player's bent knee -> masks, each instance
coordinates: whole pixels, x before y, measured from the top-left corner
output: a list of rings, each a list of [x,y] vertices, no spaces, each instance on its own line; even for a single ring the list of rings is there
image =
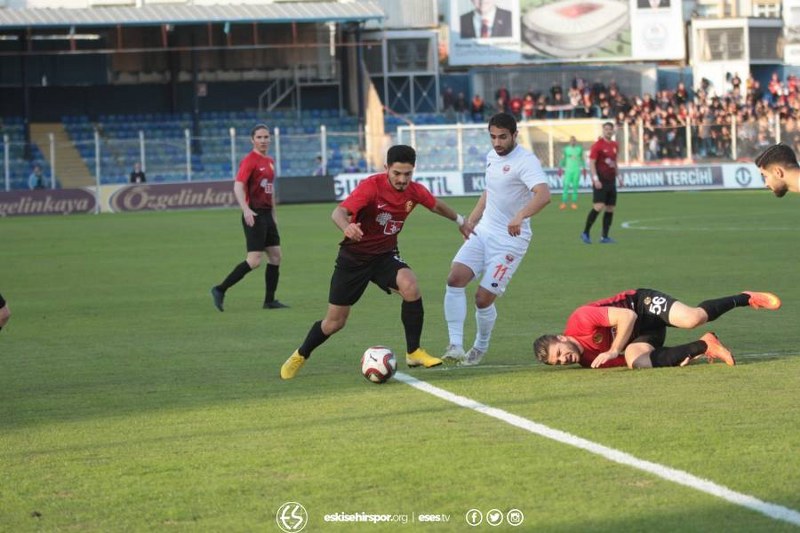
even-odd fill
[[[417,284],[415,282],[414,284],[399,288],[398,291],[400,295],[404,301],[412,302],[421,299],[421,293]]]
[[[652,362],[649,355],[653,352],[653,347],[645,343],[637,343],[628,346],[625,351],[625,358],[627,366],[631,369],[644,368],[652,368]]]
[[[266,250],[267,259],[269,263],[275,265],[279,265],[282,259],[282,253],[280,247],[271,247]]]
[[[475,298],[475,304],[477,308],[482,309],[486,308],[492,305],[496,299],[496,295],[480,288],[476,293]]]
[[[460,263],[453,263],[453,264],[446,280],[447,285],[451,287],[462,288],[466,287],[474,278],[474,274],[470,268]]]
[[[670,316],[670,323],[677,327],[685,329],[693,329],[707,322],[708,320],[708,314],[701,308],[691,308],[682,312],[674,319]]]
[[[459,275],[455,273],[451,272],[448,276],[446,282],[447,286],[458,288],[463,288],[467,286],[471,278],[468,279],[464,276]]]
[[[706,311],[698,307],[699,308],[694,308],[692,316],[692,321],[693,325],[690,327],[697,327],[704,324],[708,321],[708,315]]]
[[[322,330],[325,335],[330,336],[336,333],[344,328],[348,319],[346,318],[334,319],[326,319],[323,323],[321,327]]]

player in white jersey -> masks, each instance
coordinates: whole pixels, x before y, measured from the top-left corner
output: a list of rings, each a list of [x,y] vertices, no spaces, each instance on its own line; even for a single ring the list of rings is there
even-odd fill
[[[528,150],[517,144],[517,124],[513,116],[500,112],[490,119],[488,129],[493,149],[486,156],[485,189],[469,216],[469,220],[475,227],[474,234],[466,240],[454,257],[448,277],[444,301],[444,309],[449,335],[449,345],[443,357],[446,361],[467,365],[477,365],[488,350],[490,337],[498,315],[493,301],[504,292],[527,250],[532,236],[529,219],[550,203],[550,193],[547,178],[537,157]],[[463,346],[463,333],[467,310],[466,287],[474,278],[480,281],[475,296],[477,330],[474,346],[465,354]]]

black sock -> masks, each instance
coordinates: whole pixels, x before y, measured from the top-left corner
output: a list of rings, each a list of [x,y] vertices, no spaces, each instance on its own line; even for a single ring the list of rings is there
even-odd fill
[[[309,358],[312,351],[325,342],[330,336],[324,334],[321,327],[321,321],[317,321],[311,327],[302,345],[298,349],[299,354],[305,358]]]
[[[720,316],[736,307],[747,306],[749,303],[750,295],[742,293],[735,295],[701,302],[698,306],[706,311],[709,322],[715,320]]]
[[[613,217],[613,212],[606,211],[604,214],[602,224],[602,235],[604,238],[608,238],[609,229],[610,229]]]
[[[584,233],[588,234],[591,228],[598,216],[599,212],[593,209],[591,209],[587,217],[585,226]]]
[[[266,288],[265,297],[265,303],[275,300],[275,294],[278,283],[279,275],[279,265],[267,264],[265,275],[265,284]]]
[[[673,347],[666,347],[656,348],[650,355],[651,362],[653,367],[667,367],[678,366],[688,357],[692,357],[703,354],[707,351],[707,344],[703,341],[698,340],[690,343]]]
[[[234,268],[221,284],[217,286],[218,289],[224,292],[229,288],[237,283],[252,270],[247,261],[243,261]]]
[[[407,353],[412,353],[419,349],[424,316],[424,310],[422,302],[422,298],[412,302],[403,301],[401,308],[401,319],[404,326],[407,345]]]

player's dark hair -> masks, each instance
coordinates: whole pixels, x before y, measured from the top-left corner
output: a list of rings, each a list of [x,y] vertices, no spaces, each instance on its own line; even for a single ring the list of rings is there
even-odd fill
[[[603,124],[603,127],[610,126],[613,128],[615,128],[615,124],[612,122],[608,121]]]
[[[515,118],[511,115],[507,113],[497,113],[491,117],[488,124],[488,128],[491,128],[493,126],[502,129],[507,129],[513,135],[517,130],[517,123]]]
[[[549,349],[552,343],[559,341],[557,335],[547,334],[541,336],[534,341],[533,346],[533,351],[537,360],[543,363],[548,364]]]
[[[405,145],[397,145],[390,147],[387,153],[387,166],[390,166],[395,163],[408,163],[415,167],[416,159],[416,151],[412,147]]]
[[[255,135],[256,131],[263,129],[267,130],[269,133],[269,129],[267,125],[263,123],[258,123],[251,129],[251,133],[250,135],[252,139]]]
[[[800,168],[795,154],[791,147],[783,143],[779,143],[765,149],[761,154],[757,156],[754,162],[757,167],[762,168],[766,168],[771,165],[778,164],[787,168]]]

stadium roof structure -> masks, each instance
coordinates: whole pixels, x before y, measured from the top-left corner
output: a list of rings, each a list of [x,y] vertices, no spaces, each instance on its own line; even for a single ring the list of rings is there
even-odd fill
[[[382,21],[385,15],[379,3],[373,0],[354,2],[296,2],[201,5],[147,4],[140,7],[66,8],[10,8],[0,9],[0,29],[111,26],[115,25],[148,26],[166,24],[176,25],[206,23],[288,23],[295,22],[304,23]]]

